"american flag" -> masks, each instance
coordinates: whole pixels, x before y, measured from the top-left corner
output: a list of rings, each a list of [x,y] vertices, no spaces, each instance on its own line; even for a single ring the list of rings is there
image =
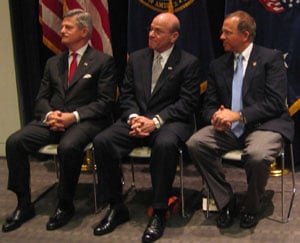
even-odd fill
[[[61,43],[60,31],[62,18],[63,18],[63,13],[67,11],[72,9],[79,8],[83,9],[91,14],[93,23],[92,37],[90,43],[93,47],[105,53],[112,55],[111,39],[110,34],[109,16],[107,0],[39,0],[39,20],[42,26],[43,36],[43,43],[52,51],[57,54],[63,51],[65,48]]]

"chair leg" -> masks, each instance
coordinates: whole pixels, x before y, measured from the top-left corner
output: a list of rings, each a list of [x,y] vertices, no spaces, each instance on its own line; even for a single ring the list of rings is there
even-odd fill
[[[130,158],[131,167],[132,179],[131,188],[135,188],[135,178],[134,163],[134,158]]]
[[[289,148],[291,165],[292,182],[291,199],[289,205],[288,211],[286,217],[285,216],[284,210],[285,192],[284,177],[285,161],[285,156],[284,151],[282,151],[281,156],[281,161],[282,165],[281,170],[282,170],[281,177],[281,203],[282,223],[287,223],[289,219],[290,215],[294,200],[296,190],[295,183],[295,169],[293,151],[293,147],[291,143],[290,144]]]
[[[91,151],[92,157],[91,155],[92,160],[92,164],[93,178],[93,186],[94,202],[94,211],[96,215],[99,211],[97,200],[97,186],[98,182],[97,177],[97,171],[95,158],[94,151],[94,147],[92,147]]]
[[[293,146],[291,142],[289,147],[290,153],[291,168],[292,176],[292,195],[290,203],[288,212],[287,217],[288,220],[290,216],[290,215],[294,200],[296,191],[295,180],[295,165],[294,161]]]
[[[285,161],[284,151],[282,151],[281,156],[281,166],[282,164],[281,171],[281,209],[282,219],[282,223],[286,223],[287,221],[287,219],[284,219],[284,191],[285,193],[284,178],[285,163],[284,159]]]
[[[181,198],[181,214],[183,218],[187,217],[186,213],[185,212],[185,205],[184,190],[183,173],[183,153],[182,149],[179,149],[179,156],[180,172],[180,184],[181,192],[180,190]]]
[[[209,216],[209,206],[210,202],[209,204],[210,198],[210,192],[208,186],[207,188],[207,194],[206,209],[206,218],[210,217]]]

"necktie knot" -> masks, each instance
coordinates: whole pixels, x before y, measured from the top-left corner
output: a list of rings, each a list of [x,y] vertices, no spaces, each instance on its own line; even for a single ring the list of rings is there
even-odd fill
[[[70,55],[72,55],[72,58],[73,60],[77,58],[77,54],[78,53],[74,52]]]

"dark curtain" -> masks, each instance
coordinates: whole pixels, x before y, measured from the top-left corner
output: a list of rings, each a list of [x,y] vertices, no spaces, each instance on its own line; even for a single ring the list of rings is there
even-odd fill
[[[38,20],[38,0],[9,0],[10,7],[13,41],[15,66],[16,68],[16,77],[17,89],[19,100],[20,114],[22,126],[32,119],[32,113],[34,105],[34,99],[37,93],[38,88],[45,61],[50,55],[50,51],[49,51],[41,45],[42,41],[41,36],[41,29]]]

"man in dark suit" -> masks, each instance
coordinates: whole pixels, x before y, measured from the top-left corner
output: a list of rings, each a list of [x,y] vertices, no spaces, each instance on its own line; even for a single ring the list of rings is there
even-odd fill
[[[226,181],[220,158],[225,152],[236,149],[242,149],[242,160],[246,172],[248,187],[245,198],[241,204],[241,217],[240,224],[241,228],[251,228],[258,223],[257,215],[260,211],[261,202],[269,174],[270,164],[282,148],[285,139],[291,141],[294,133],[292,120],[289,115],[286,106],[287,80],[282,53],[253,44],[256,30],[256,24],[253,18],[247,13],[243,11],[238,11],[228,15],[223,22],[221,38],[226,53],[211,63],[203,113],[205,118],[210,125],[199,130],[188,140],[187,144],[190,155],[205,180],[210,191],[220,212],[216,225],[221,228],[229,227],[233,223],[236,209],[236,200],[231,185]],[[240,63],[236,60],[239,55]]]
[[[36,100],[35,119],[23,128],[10,136],[6,143],[6,153],[9,172],[8,188],[17,194],[18,204],[11,217],[8,217],[2,228],[3,232],[11,231],[21,226],[21,224],[35,216],[34,206],[31,202],[30,189],[30,169],[28,155],[36,151],[44,145],[52,143],[59,143],[58,150],[60,165],[60,177],[58,187],[58,204],[54,214],[47,224],[47,230],[54,230],[66,224],[72,217],[74,213],[73,200],[84,156],[83,151],[86,145],[93,140],[94,136],[111,124],[111,112],[115,99],[116,82],[115,77],[115,66],[113,58],[94,49],[88,45],[92,29],[91,17],[89,13],[77,9],[67,12],[64,17],[61,28],[62,42],[69,50],[48,60],[45,69],[40,88]],[[74,68],[75,61],[79,64],[72,78],[70,70]],[[72,63],[73,52],[77,55]]]
[[[199,98],[200,68],[197,58],[181,50],[174,44],[179,36],[179,19],[171,13],[162,13],[154,18],[149,29],[149,36],[148,47],[131,54],[129,59],[119,101],[122,112],[121,118],[113,125],[96,136],[94,140],[96,162],[101,172],[105,198],[110,204],[110,208],[107,214],[94,229],[94,235],[102,235],[113,231],[116,226],[129,220],[128,208],[123,203],[122,194],[121,173],[119,169],[120,160],[127,155],[135,146],[149,145],[152,149],[150,161],[150,169],[153,191],[153,199],[152,206],[154,210],[153,215],[142,237],[143,242],[151,242],[161,237],[165,227],[165,220],[168,199],[170,195],[178,161],[178,146],[189,138],[193,131],[193,113]],[[160,75],[157,69],[162,69]],[[155,65],[161,66],[156,69]]]

